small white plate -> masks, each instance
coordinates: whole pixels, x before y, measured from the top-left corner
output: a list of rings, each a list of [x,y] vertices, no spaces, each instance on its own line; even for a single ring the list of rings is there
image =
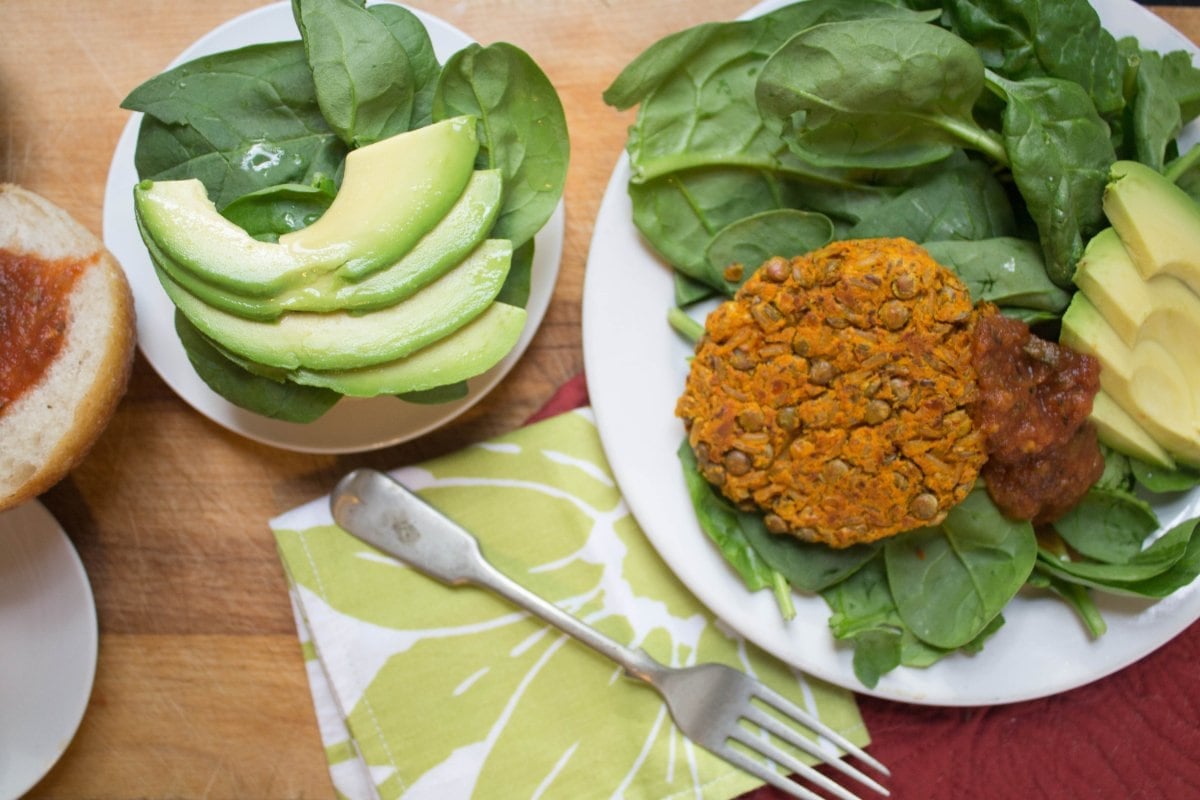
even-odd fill
[[[1097,603],[1108,624],[1108,633],[1093,642],[1066,603],[1044,595],[1021,592],[1004,611],[1006,622],[977,656],[953,655],[926,669],[899,668],[886,675],[869,691],[853,675],[851,648],[836,643],[828,628],[829,608],[819,596],[796,594],[797,617],[784,621],[770,591],[750,593],[698,526],[675,453],[685,434],[672,411],[683,386],[692,349],[668,327],[665,314],[674,302],[671,271],[645,245],[634,226],[627,186],[630,175],[628,158],[622,155],[612,176],[595,225],[584,286],[583,338],[590,397],[607,457],[634,516],[664,560],[697,597],[742,636],[789,663],[817,677],[858,692],[920,704],[954,706],[997,704],[1051,695],[1091,682],[1122,668],[1171,640],[1200,616],[1200,580],[1157,603],[1097,594]],[[1101,0],[1094,3],[1110,32],[1136,35],[1144,46],[1164,50],[1197,49],[1177,31],[1129,0]],[[1200,491],[1157,509],[1164,528],[1200,512]],[[748,17],[783,4],[774,0],[751,9]]]
[[[98,634],[94,600],[85,570],[69,538],[51,514],[36,499],[0,514],[0,800],[18,798],[43,778],[63,754],[77,731],[91,694],[97,660]]]
[[[104,243],[122,265],[131,283],[136,305],[139,348],[154,369],[185,402],[221,426],[249,438],[289,450],[326,453],[358,452],[381,448],[412,439],[449,422],[478,402],[510,371],[532,340],[549,304],[560,266],[564,228],[563,204],[535,238],[535,255],[525,329],[513,350],[491,370],[468,381],[468,395],[456,401],[430,405],[405,402],[393,397],[344,398],[318,420],[304,425],[271,419],[235,406],[210,389],[194,371],[174,330],[174,309],[160,285],[136,227],[131,196],[138,179],[133,159],[142,115],[133,113],[117,144],[107,180],[103,219]],[[246,13],[219,26],[184,51],[171,66],[203,56],[254,44],[299,39],[290,3],[281,2]],[[416,9],[411,9],[426,26],[439,60],[444,63],[452,54],[472,43],[472,38],[443,20]]]

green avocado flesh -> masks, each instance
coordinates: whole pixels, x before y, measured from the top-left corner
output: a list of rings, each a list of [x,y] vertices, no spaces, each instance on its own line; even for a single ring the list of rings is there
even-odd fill
[[[1200,439],[1198,435],[1196,402],[1200,399],[1200,374],[1188,353],[1187,334],[1180,328],[1149,320],[1134,346],[1128,346],[1082,291],[1076,294],[1062,320],[1062,341],[1076,350],[1093,355],[1101,364],[1101,388],[1134,422],[1175,459],[1192,466],[1200,466]],[[1105,441],[1116,449],[1123,449],[1123,440],[1114,439]],[[1124,439],[1137,438],[1138,433],[1125,432]]]
[[[1105,213],[1139,271],[1146,278],[1159,274],[1171,275],[1189,286],[1194,293],[1200,294],[1200,208],[1187,193],[1152,168],[1134,161],[1118,161],[1112,166],[1103,201]]]
[[[1103,203],[1112,227],[1099,232],[1088,244],[1073,279],[1079,288],[1063,317],[1061,340],[1075,349],[1095,356],[1101,365],[1101,392],[1094,402],[1092,416],[1102,441],[1117,450],[1159,466],[1170,467],[1176,462],[1200,467],[1200,352],[1194,344],[1200,337],[1200,211],[1190,197],[1157,171],[1132,161],[1113,164]]]
[[[515,345],[522,331],[526,318],[526,310],[497,301],[469,323],[448,336],[404,358],[372,367],[340,371],[295,370],[288,378],[296,383],[327,388],[349,396],[370,396],[421,391],[462,381],[487,371],[505,357]]]
[[[342,184],[331,206],[309,227],[281,236],[278,243],[260,242],[220,215],[198,180],[142,182],[134,190],[135,214],[145,239],[180,269],[215,287],[254,298],[268,298],[309,284],[318,276],[335,270],[347,279],[358,280],[394,264],[441,221],[456,203],[472,177],[478,148],[474,118],[463,115],[404,133],[356,150],[347,156]]]
[[[453,332],[483,312],[497,296],[509,269],[512,250],[508,240],[485,240],[463,261],[441,277],[409,297],[385,308],[358,314],[343,312],[288,312],[273,321],[263,322],[236,316],[205,303],[159,269],[159,279],[173,303],[197,329],[227,351],[266,366],[287,369],[345,370],[374,365],[406,356]]]
[[[325,274],[309,286],[284,292],[278,299],[283,310],[323,312],[337,310],[361,311],[381,308],[406,298],[444,274],[474,251],[492,228],[500,210],[502,195],[502,177],[498,170],[476,171],[462,195],[437,225],[416,243],[413,248],[395,263],[360,279],[350,280],[339,274]]]
[[[443,274],[474,250],[491,229],[499,212],[502,193],[502,178],[498,170],[476,171],[462,194],[443,219],[395,263],[362,279],[351,281],[334,272],[323,272],[307,284],[267,297],[251,297],[235,293],[203,280],[178,264],[159,248],[151,237],[144,236],[148,251],[155,264],[173,280],[205,303],[235,315],[256,320],[272,320],[286,311],[330,312],[339,310],[363,311],[381,308],[404,299]]]
[[[1176,468],[1175,461],[1167,451],[1113,399],[1102,389],[1093,400],[1093,410],[1090,418],[1095,425],[1100,439],[1118,451],[1135,457],[1147,463],[1172,470]]]

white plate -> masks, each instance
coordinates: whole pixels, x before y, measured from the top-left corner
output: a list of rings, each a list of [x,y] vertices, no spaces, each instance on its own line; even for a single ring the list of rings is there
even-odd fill
[[[1006,623],[977,656],[954,655],[926,669],[900,668],[884,676],[873,690],[866,690],[853,675],[851,648],[836,643],[828,628],[829,609],[819,596],[796,595],[797,618],[785,623],[770,591],[750,593],[698,527],[675,453],[685,433],[672,411],[685,379],[691,349],[667,326],[665,314],[674,301],[671,271],[645,246],[633,225],[627,188],[630,164],[623,154],[611,178],[595,226],[584,287],[583,341],[590,396],[607,456],[633,514],[664,560],[704,604],[747,639],[808,673],[853,690],[892,699],[931,705],[985,705],[1048,696],[1092,681],[1124,667],[1172,639],[1200,615],[1200,581],[1157,603],[1096,596],[1109,630],[1093,642],[1065,603],[1047,596],[1022,593],[1005,610]],[[1195,48],[1177,32],[1129,0],[1107,0],[1095,3],[1110,31],[1136,34],[1144,45],[1161,50]],[[1158,511],[1164,526],[1200,512],[1200,491]],[[774,2],[754,7],[747,17],[781,4]]]
[[[141,113],[132,114],[117,144],[107,180],[103,220],[104,243],[123,266],[132,286],[136,306],[139,349],[165,382],[191,406],[220,425],[249,438],[294,451],[332,453],[358,452],[385,447],[415,438],[454,419],[484,397],[516,363],[532,339],[548,307],[560,265],[564,225],[562,203],[537,237],[526,326],[514,349],[497,366],[468,382],[469,394],[458,401],[432,405],[408,403],[392,397],[342,399],[316,422],[300,424],[271,419],[235,406],[210,389],[193,370],[174,329],[174,309],[158,281],[135,224],[132,197],[137,180],[134,156]],[[299,39],[290,3],[281,2],[246,13],[214,29],[182,53],[171,66],[206,55],[264,42]],[[426,26],[440,62],[472,42],[464,32],[427,13],[412,9]]]
[[[80,724],[91,693],[97,658],[97,622],[92,592],[82,564],[72,544],[53,516],[36,499],[0,514],[0,800],[18,798],[43,778],[65,751]]]

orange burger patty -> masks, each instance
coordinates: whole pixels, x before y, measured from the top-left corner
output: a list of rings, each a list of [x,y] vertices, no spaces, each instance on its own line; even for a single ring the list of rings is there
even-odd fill
[[[985,459],[983,442],[966,410],[975,397],[976,377],[972,361],[972,336],[976,317],[966,285],[915,244],[904,239],[840,241],[801,258],[767,260],[737,293],[709,316],[675,413],[683,419],[703,476],[741,509],[762,511],[769,530],[841,548],[939,522],[970,490]]]

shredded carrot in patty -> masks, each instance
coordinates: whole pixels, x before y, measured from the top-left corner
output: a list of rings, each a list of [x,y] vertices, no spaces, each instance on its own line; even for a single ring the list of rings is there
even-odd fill
[[[710,314],[675,413],[683,419],[702,474],[740,508],[762,511],[769,530],[841,548],[938,522],[969,492],[985,459],[982,440],[966,410],[977,392],[971,344],[976,317],[966,285],[918,246],[904,238],[843,241],[796,259],[774,258],[763,264],[732,298]]]

